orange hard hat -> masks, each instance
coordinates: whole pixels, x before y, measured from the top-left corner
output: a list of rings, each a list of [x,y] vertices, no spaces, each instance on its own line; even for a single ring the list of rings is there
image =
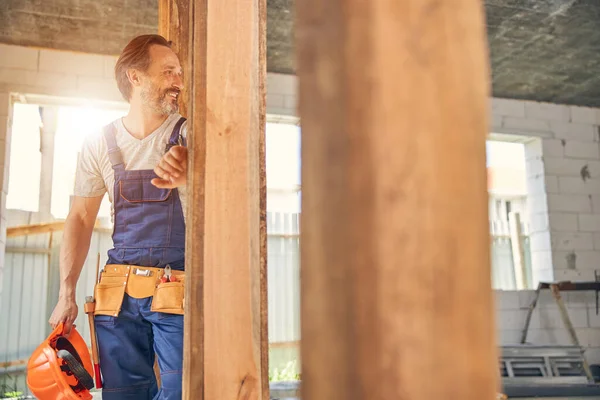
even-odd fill
[[[33,353],[27,364],[27,384],[32,393],[40,400],[91,400],[93,395],[88,391],[94,387],[92,362],[86,343],[73,325],[69,336],[63,336],[63,325],[59,324],[54,330]]]

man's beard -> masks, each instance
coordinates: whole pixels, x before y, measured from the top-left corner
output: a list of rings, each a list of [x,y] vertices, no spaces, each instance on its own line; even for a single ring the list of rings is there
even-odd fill
[[[144,88],[141,93],[141,97],[144,105],[160,115],[170,115],[176,113],[178,110],[178,97],[180,93],[180,90],[176,88],[171,88],[160,91],[151,86]],[[170,93],[175,93],[177,97],[176,99],[171,96]]]

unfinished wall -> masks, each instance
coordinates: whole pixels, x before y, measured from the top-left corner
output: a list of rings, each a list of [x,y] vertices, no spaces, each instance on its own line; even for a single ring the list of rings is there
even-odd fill
[[[547,280],[594,280],[594,269],[600,270],[600,145],[599,140],[600,109],[495,99],[492,103],[492,132],[512,134],[535,138],[526,145],[528,184],[531,218],[531,241],[534,275]]]
[[[569,316],[574,327],[580,344],[586,348],[585,356],[591,364],[600,364],[600,316],[596,314],[595,297],[594,292],[563,292],[563,299],[567,307]],[[534,291],[496,291],[496,298],[498,343],[504,345],[511,345],[520,343],[524,325],[529,306],[534,297]],[[572,345],[571,338],[561,319],[558,308],[549,290],[544,290],[541,294],[538,304],[532,316],[526,342],[538,345]]]
[[[493,99],[492,104],[491,132],[515,135],[526,138],[527,185],[529,194],[530,224],[530,235],[534,280],[594,280],[594,270],[600,270],[600,146],[598,132],[600,121],[600,110],[596,109],[498,99]],[[581,345],[587,348],[586,355],[590,363],[600,363],[600,318],[596,313],[594,292],[565,292],[564,296],[570,317]],[[515,344],[519,342],[527,313],[527,309],[534,295],[534,291],[498,291],[497,296],[497,326],[500,344]],[[567,345],[572,344],[571,339],[560,317],[558,309],[549,291],[544,291],[532,318],[527,343]]]

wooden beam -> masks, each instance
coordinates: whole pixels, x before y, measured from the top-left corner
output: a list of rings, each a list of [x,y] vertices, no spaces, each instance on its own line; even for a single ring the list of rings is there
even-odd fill
[[[190,32],[190,8],[191,0],[159,0],[158,6],[159,10],[158,33],[167,39],[173,42],[172,48],[178,56],[184,72],[183,77],[184,88],[180,97],[180,107],[179,111],[181,115],[188,117],[188,106],[190,74],[191,74],[189,62],[190,43],[191,39]]]
[[[64,229],[65,221],[63,220],[56,221],[47,223],[20,225],[7,228],[7,238],[40,234],[44,234],[54,232],[61,231]],[[102,228],[100,224],[100,220],[96,220],[94,230],[96,232],[112,233],[112,229],[108,228]]]
[[[260,269],[258,273],[253,273],[253,295],[260,297],[252,302],[253,306],[259,305],[259,310],[253,309],[253,315],[259,313],[260,318],[254,319],[255,351],[260,356],[261,388],[262,396],[261,400],[270,400],[269,379],[269,358],[268,315],[268,278],[267,259],[268,255],[267,246],[267,193],[266,170],[266,117],[267,45],[267,0],[258,0],[258,83],[259,109],[258,113],[259,119],[259,177],[260,197],[259,204],[260,214],[259,237]]]
[[[7,237],[10,238],[15,237],[49,233],[57,231],[61,231],[64,229],[65,221],[63,220],[56,221],[47,223],[20,225],[7,228]],[[112,230],[103,228],[100,227],[100,221],[96,220],[94,228],[95,231],[101,231],[112,232]]]
[[[191,70],[190,61],[190,47],[191,37],[190,22],[191,18],[190,9],[191,0],[158,0],[158,33],[168,40],[172,41],[172,48],[177,55],[183,70],[183,83],[184,87],[179,98],[179,113],[183,116],[188,117],[189,87]],[[158,360],[156,358],[154,366],[155,374],[159,385],[161,384]]]
[[[9,247],[7,246],[4,251],[8,254],[43,254],[52,254],[52,250],[49,248],[37,248],[33,247],[29,248],[25,247]]]
[[[56,222],[36,224],[15,226],[7,228],[7,237],[9,238],[14,237],[48,233],[54,231],[60,231],[64,229],[64,221],[56,221]]]
[[[296,3],[297,68],[299,79],[299,110],[302,120],[302,220],[301,241],[302,397],[308,399],[398,399],[427,400],[447,398],[470,400],[494,399],[498,383],[496,344],[490,273],[486,178],[485,143],[488,127],[489,73],[482,0],[433,1],[411,0],[305,0]]]
[[[191,7],[192,19],[191,27],[192,38],[189,114],[193,133],[190,137],[188,192],[186,264],[187,275],[184,362],[184,399],[267,399],[268,376],[263,365],[268,345],[264,328],[266,324],[266,280],[264,257],[264,221],[265,216],[264,183],[265,75],[264,26],[264,12],[259,1],[217,0],[194,0]]]
[[[520,215],[518,212],[509,212],[509,226],[513,263],[513,267],[517,290],[529,289],[529,285],[527,271],[527,266],[525,260],[525,255],[522,240],[522,231]]]

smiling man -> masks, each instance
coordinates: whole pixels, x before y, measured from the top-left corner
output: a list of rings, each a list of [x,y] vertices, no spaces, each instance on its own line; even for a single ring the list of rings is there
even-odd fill
[[[125,47],[115,66],[115,75],[119,90],[131,106],[128,114],[106,126],[99,134],[86,140],[78,162],[72,206],[66,221],[60,260],[60,290],[58,302],[50,319],[53,328],[62,323],[66,331],[70,330],[78,312],[75,295],[77,282],[88,251],[94,225],[104,194],[108,192],[114,226],[112,247],[95,289],[95,320],[103,381],[103,400],[154,399],[172,400],[181,398],[183,346],[183,297],[185,233],[185,217],[187,150],[185,146],[186,122],[178,112],[178,99],[182,89],[182,68],[168,41],[158,35],[144,35],[135,38]],[[156,353],[161,375],[161,388],[158,390],[153,368]]]

